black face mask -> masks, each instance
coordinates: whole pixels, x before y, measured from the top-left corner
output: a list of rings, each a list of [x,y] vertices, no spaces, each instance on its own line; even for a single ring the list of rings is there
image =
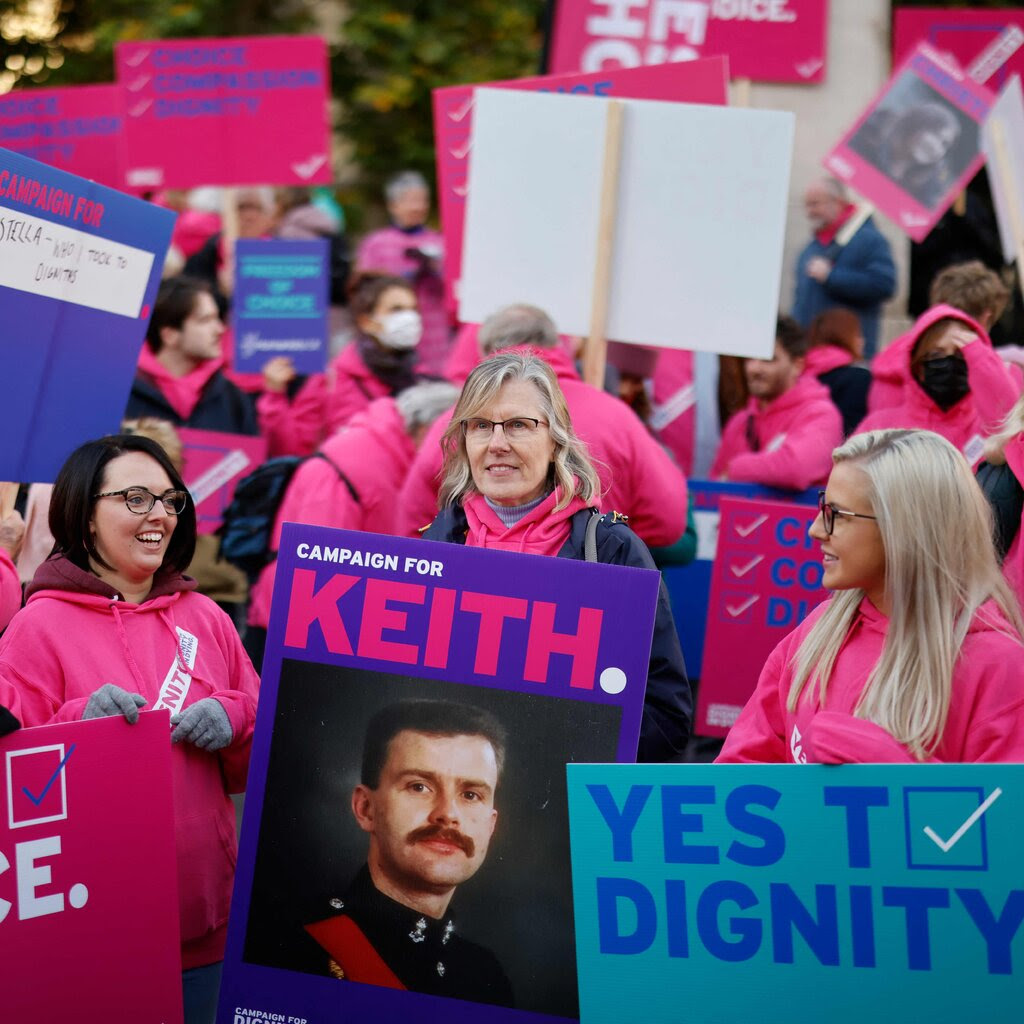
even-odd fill
[[[926,361],[922,365],[922,374],[920,385],[925,392],[945,413],[969,393],[968,367],[965,360],[957,356],[946,356]]]

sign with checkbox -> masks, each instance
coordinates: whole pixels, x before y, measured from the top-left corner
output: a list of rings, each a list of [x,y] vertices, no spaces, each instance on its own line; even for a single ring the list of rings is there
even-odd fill
[[[697,1019],[729,1022],[804,1019],[840,1024],[863,1024],[863,1020],[949,1022],[981,1018],[988,1024],[1020,1024],[1024,1000],[1024,765],[704,765],[567,765],[581,1024],[679,1024],[681,991]],[[795,993],[808,994],[814,1005],[794,1010]]]
[[[73,745],[66,753],[63,743],[46,746],[6,752],[6,774],[8,809],[8,828],[13,829],[61,820],[67,818],[67,777],[65,768],[74,749]]]

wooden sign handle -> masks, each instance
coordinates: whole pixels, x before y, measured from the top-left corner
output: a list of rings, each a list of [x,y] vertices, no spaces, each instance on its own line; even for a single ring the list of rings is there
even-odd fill
[[[590,324],[590,330],[583,354],[583,375],[586,382],[597,388],[603,388],[607,350],[607,326],[615,225],[617,211],[618,185],[625,104],[618,100],[609,100],[607,104],[602,179],[595,267],[593,278]]]

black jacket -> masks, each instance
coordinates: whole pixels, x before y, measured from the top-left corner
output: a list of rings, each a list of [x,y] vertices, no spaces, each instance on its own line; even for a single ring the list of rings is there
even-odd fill
[[[184,420],[172,407],[153,379],[141,372],[135,376],[125,413],[125,419],[155,417],[166,420],[179,427],[248,435],[257,435],[259,431],[254,405],[250,397],[218,370],[207,382],[197,404],[188,419]]]
[[[657,762],[676,759],[684,750],[690,735],[692,716],[692,695],[666,587],[662,580],[659,590],[637,760],[641,762]],[[646,546],[625,523],[605,514],[599,521],[596,534],[597,560],[602,563],[657,569]],[[423,535],[427,539],[453,543],[465,543],[468,525],[461,505],[443,509]],[[584,560],[584,541],[587,525],[593,513],[587,508],[572,516],[569,536],[557,557]]]

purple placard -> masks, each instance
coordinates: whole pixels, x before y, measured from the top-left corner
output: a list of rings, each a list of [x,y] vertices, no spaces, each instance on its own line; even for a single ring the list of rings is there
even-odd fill
[[[0,307],[3,327],[0,349],[6,371],[0,379],[0,407],[4,414],[4,432],[0,452],[0,480],[51,482],[66,457],[80,442],[117,430],[125,408],[175,218],[172,212],[0,148]]]
[[[952,58],[923,43],[912,52],[823,162],[825,167],[892,218],[914,241],[922,241],[981,165],[980,128],[995,98],[989,90],[971,80]]]
[[[242,373],[259,373],[266,362],[276,356],[288,356],[299,374],[323,373],[326,364],[328,300],[328,260],[329,244],[326,239],[306,240],[262,240],[238,239],[235,248],[235,288],[232,306],[232,323],[235,338],[234,369]]]
[[[560,1022],[578,1017],[564,764],[570,761],[631,761],[636,753],[659,576],[651,571],[287,524],[283,529],[252,757],[218,1022],[236,1024],[236,1015],[274,1013],[311,1023],[339,1020],[479,1022]],[[368,841],[349,809],[359,774],[365,721],[378,709],[409,696],[473,703],[501,719],[509,735],[507,760],[496,791],[497,826],[482,867],[458,886],[452,903],[456,932],[493,953],[512,986],[515,1007],[339,980],[326,972],[326,954],[311,962],[303,924],[340,914],[345,889],[366,859]]]

